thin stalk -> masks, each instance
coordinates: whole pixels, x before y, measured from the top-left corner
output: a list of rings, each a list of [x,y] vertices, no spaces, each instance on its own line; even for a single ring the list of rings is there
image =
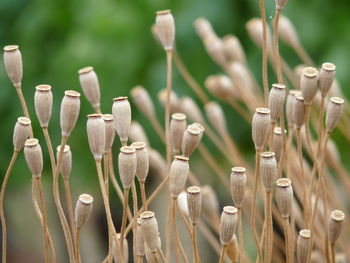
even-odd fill
[[[155,251],[156,252],[152,252],[153,257],[154,261],[154,263],[159,263],[158,256],[157,252]]]
[[[20,102],[23,112],[24,116],[30,119],[30,117],[26,102],[22,92],[21,83],[17,85],[15,85],[15,86]],[[33,134],[32,125],[30,128],[30,137],[33,138]]]
[[[101,111],[100,106],[97,106],[93,107],[96,113],[101,114]]]
[[[167,86],[166,91],[167,91],[166,95],[165,116],[165,124],[166,144],[166,156],[168,167],[170,167],[171,157],[171,153],[170,132],[170,98],[172,91],[172,55],[173,51],[171,50],[166,52],[167,60]]]
[[[162,250],[158,247],[157,250],[158,254],[160,257],[162,262],[165,263],[167,262]]]
[[[79,227],[76,231],[74,237],[75,235],[75,250],[76,262],[79,263],[80,263],[80,230]]]
[[[142,263],[143,261],[143,256],[142,255],[138,255],[137,262],[138,263]]]
[[[193,247],[194,261],[195,263],[199,263],[201,262],[200,260],[198,248],[197,239],[196,228],[196,224],[192,224],[192,239]]]
[[[238,229],[239,247],[239,251],[238,249],[239,255],[238,254],[239,260],[239,262],[243,262],[244,256],[243,257],[244,251],[243,231],[242,222],[242,212],[241,208],[237,208],[238,210]]]
[[[335,244],[331,244],[331,260],[332,258],[331,262],[333,263],[336,263],[335,254]]]
[[[294,45],[293,48],[294,49],[296,53],[302,61],[306,66],[314,66],[315,64],[312,59],[301,44],[297,44],[299,45]]]
[[[266,192],[266,237],[266,242],[265,261],[266,263],[271,262],[272,257],[273,239],[272,219],[272,210],[271,208],[272,196],[271,192]]]
[[[120,246],[120,251],[123,251],[123,239],[125,235],[125,231],[127,218],[127,211],[129,195],[130,188],[126,188],[128,189],[124,189],[124,195],[123,200],[124,198],[123,206],[123,210],[122,221],[120,235],[120,243],[119,248]],[[132,227],[135,224],[131,222],[130,223]],[[133,222],[135,222],[135,218],[134,217]]]
[[[268,56],[267,35],[267,25],[266,21],[265,4],[265,0],[259,0],[260,11],[260,15],[262,20],[263,33],[262,54],[262,72],[263,78],[264,98],[264,106],[267,107],[268,105],[268,70],[267,66],[268,62]],[[260,258],[261,260],[261,255]]]
[[[42,127],[43,132],[45,139],[45,140],[48,150],[51,164],[52,172],[54,172],[56,164],[55,161],[55,157],[51,141],[50,136],[48,131],[48,127]]]
[[[138,208],[137,193],[136,188],[135,181],[133,181],[132,185],[132,189],[133,207],[133,215],[136,220],[134,220],[133,231],[133,248],[134,262],[136,261],[137,249],[137,236],[136,225],[136,221],[138,217]]]
[[[147,211],[148,209],[147,202],[146,204],[147,200],[145,188],[145,182],[140,182],[141,195],[142,203],[142,211]]]
[[[278,33],[278,28],[279,20],[281,12],[281,9],[277,8],[276,8],[275,12],[274,27],[274,33],[273,37],[274,45],[274,55],[276,67],[277,74],[277,78],[279,83],[283,83],[283,78],[281,65],[279,52]]]
[[[68,216],[71,228],[71,232],[74,237],[75,235],[76,229],[74,220],[74,216],[72,200],[70,186],[69,182],[69,178],[63,178],[64,186],[65,189],[66,203],[68,211]]]
[[[236,100],[229,100],[228,103],[231,107],[237,111],[245,121],[249,124],[251,123],[251,117],[247,111],[242,107],[241,106]]]
[[[227,246],[225,245],[223,245],[221,249],[220,258],[219,259],[219,263],[223,263],[224,261],[224,257],[226,252]]]
[[[169,261],[170,261],[171,251],[171,236],[170,238],[171,232],[171,227],[167,227],[166,230],[165,230],[166,248],[165,246],[166,260]],[[168,196],[167,205],[168,203],[167,208],[168,206],[166,217],[166,221],[165,221],[167,226],[172,222],[172,207],[173,206],[169,205],[169,199],[172,197]],[[176,254],[175,252],[176,258],[177,260],[177,252]],[[176,252],[176,248],[175,251]]]
[[[289,218],[287,217],[285,218],[283,218],[283,224],[285,240],[285,247],[286,263],[293,263],[291,262],[290,247],[290,241],[289,224]]]
[[[103,170],[104,174],[104,179],[106,187],[106,190],[108,198],[109,198],[109,168],[108,170],[109,164],[109,155],[108,153],[104,153],[103,158],[104,172]]]

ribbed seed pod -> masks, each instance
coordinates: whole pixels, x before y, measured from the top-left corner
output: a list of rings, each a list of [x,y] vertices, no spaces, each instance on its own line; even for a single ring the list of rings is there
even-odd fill
[[[152,149],[148,149],[149,151],[150,169],[151,170],[157,175],[161,177],[165,176],[167,173],[167,165],[166,161],[162,155],[157,151],[151,148]]]
[[[233,237],[237,222],[237,208],[236,208],[232,206],[225,206],[223,209],[220,220],[220,241],[222,245],[226,245],[230,242]]]
[[[204,85],[208,90],[213,95],[221,100],[225,101],[229,101],[233,100],[238,97],[238,92],[234,84],[231,80],[230,78],[225,75],[212,75],[208,77],[207,78]]]
[[[135,148],[136,152],[137,165],[136,166],[136,175],[140,183],[141,182],[145,182],[146,179],[149,171],[149,156],[148,151],[146,145],[146,143],[142,142],[135,142],[131,144],[131,147]]]
[[[189,212],[187,200],[187,193],[184,191],[182,191],[178,196],[177,201],[178,207],[182,213],[186,216],[189,216]]]
[[[269,134],[270,120],[271,122],[270,113],[270,109],[266,108],[256,108],[252,121],[252,136],[256,151],[257,150],[258,151],[262,150],[263,147]]]
[[[181,150],[184,132],[186,129],[187,124],[186,121],[186,115],[181,113],[175,113],[171,115],[170,128],[170,138],[172,149],[173,154],[179,154]]]
[[[127,97],[118,97],[113,99],[114,103],[112,109],[114,121],[114,126],[122,144],[122,145],[127,144],[130,129],[131,121],[131,109],[130,104]]]
[[[226,56],[230,61],[237,61],[244,64],[246,63],[246,59],[244,51],[242,46],[239,40],[236,36],[232,35],[228,35],[223,38],[223,49]]]
[[[279,162],[281,155],[281,153],[283,145],[283,140],[282,131],[280,127],[275,127],[273,133],[273,147],[272,147],[275,154],[276,161]]]
[[[192,224],[196,224],[199,217],[201,213],[202,200],[201,195],[201,191],[200,187],[196,186],[192,186],[188,188],[187,189],[187,203],[190,220]]]
[[[103,120],[105,125],[105,143],[104,152],[105,154],[109,152],[111,150],[115,137],[115,132],[116,134],[114,127],[114,119],[112,114],[103,114],[102,117]]]
[[[156,252],[159,244],[158,238],[159,239],[158,223],[156,218],[154,212],[150,211],[146,211],[140,214],[141,223],[140,221],[144,238],[146,246],[153,252]]]
[[[120,233],[117,233],[116,237],[116,241],[114,238],[114,251],[113,256],[115,263],[129,262],[129,248],[127,239],[124,236],[123,243],[123,260],[121,260],[121,255],[120,257],[119,249],[117,249],[117,245],[121,244],[120,243],[120,237],[121,239]]]
[[[256,45],[261,48],[262,47],[263,39],[263,27],[262,20],[259,18],[253,18],[246,23],[246,28],[249,36]],[[268,50],[271,50],[272,46],[272,42],[271,33],[269,29],[269,27],[267,27],[267,42]]]
[[[137,225],[136,229],[137,235],[137,243],[136,241],[137,246],[137,250],[138,256],[144,256],[145,254],[145,248],[144,237],[141,225],[141,218],[138,218],[137,221]]]
[[[188,125],[185,131],[183,136],[182,147],[182,153],[185,157],[189,157],[196,149],[201,141],[203,130],[198,124],[190,124],[192,125]]]
[[[36,91],[34,97],[34,102],[36,114],[42,128],[43,127],[47,127],[52,113],[53,98],[50,85],[39,85],[35,87]]]
[[[155,111],[153,103],[151,98],[148,92],[144,87],[140,86],[136,86],[131,90],[131,94],[133,101],[137,107],[146,117],[150,118],[154,118],[155,116]]]
[[[276,9],[281,10],[285,7],[284,6],[288,3],[288,0],[275,0],[275,3]]]
[[[31,120],[25,117],[19,117],[15,125],[13,135],[13,141],[14,151],[15,151],[19,152],[24,146],[26,140],[29,138],[31,129]]]
[[[225,115],[222,108],[221,107],[217,102],[212,101],[205,104],[205,112],[208,119],[211,124],[220,134],[228,132],[227,131],[227,127],[226,122]]]
[[[165,51],[170,51],[173,49],[175,37],[175,26],[174,19],[172,15],[170,10],[165,10],[161,11],[156,12],[156,23],[158,35],[158,37]]]
[[[105,124],[101,114],[90,114],[89,116],[88,114],[87,127],[87,132],[90,149],[93,155],[95,160],[101,160],[104,152],[105,152],[105,139],[106,137]]]
[[[212,187],[210,185],[206,185],[201,187],[202,199],[202,205],[203,211],[210,214],[214,213],[214,214],[218,213],[219,209],[219,202],[216,194]]]
[[[124,189],[130,189],[131,186],[133,181],[136,174],[137,161],[136,152],[135,148],[134,148],[130,146],[125,146],[121,147],[120,152],[118,158],[118,165],[120,178],[123,185]]]
[[[283,84],[278,84],[274,83],[276,84],[272,84],[272,88],[270,90],[268,100],[268,108],[270,109],[271,123],[276,123],[277,119],[279,118],[281,113],[284,106],[286,95],[286,86]]]
[[[16,45],[9,45],[4,47],[4,56],[3,54],[5,68],[8,76],[11,81],[16,88],[20,87],[23,75],[23,67],[22,56],[18,46]]]
[[[200,123],[204,123],[204,118],[200,109],[196,103],[189,97],[183,97],[181,100],[181,112],[185,113],[189,120]]]
[[[233,167],[231,171],[230,181],[231,191],[231,195],[236,208],[241,208],[244,200],[245,194],[247,177],[246,176],[246,169],[242,167]]]
[[[300,95],[296,95],[293,107],[293,118],[294,124],[296,129],[300,130],[305,121],[305,111],[306,111],[304,102],[304,98]]]
[[[182,108],[181,103],[177,95],[173,90],[170,95],[170,113],[182,112],[183,111]],[[158,93],[158,98],[163,107],[165,107],[167,98],[167,91],[165,88]]]
[[[300,87],[302,94],[303,98],[304,96],[305,105],[311,105],[314,98],[316,94],[318,87],[319,74],[317,69],[312,67],[307,67],[303,69],[303,72],[300,81]]]
[[[82,228],[85,223],[86,223],[90,216],[93,208],[93,198],[91,195],[87,194],[81,194],[78,199],[76,204],[75,211],[75,225],[77,229],[78,229]]]
[[[27,139],[25,142],[24,149],[24,153],[27,164],[31,173],[36,177],[41,177],[42,172],[43,168],[43,159],[41,147],[38,140],[33,138],[34,139]]]
[[[72,90],[67,90],[66,92],[65,90],[65,95],[61,103],[60,118],[60,123],[62,134],[62,136],[67,137],[69,136],[75,125],[79,115],[80,107],[80,93],[77,92]]]
[[[224,65],[226,62],[226,58],[224,53],[223,42],[220,38],[216,37],[212,37],[204,40],[204,43],[206,51],[212,59],[213,61],[219,65]]]
[[[60,172],[62,176],[64,179],[68,179],[70,177],[72,166],[72,155],[69,144],[64,146],[64,148],[61,163],[60,168]],[[57,149],[57,159],[61,148],[61,146],[58,146]]]
[[[330,215],[328,225],[328,230],[329,240],[332,246],[333,245],[334,245],[337,240],[338,240],[342,230],[344,222],[345,216],[344,212],[343,212],[339,210],[333,210]]]
[[[273,189],[277,175],[277,163],[275,157],[275,153],[273,152],[264,152],[260,154],[260,176],[264,187],[266,192],[271,192]]]
[[[94,67],[89,66],[81,69],[78,71],[80,84],[84,94],[87,99],[91,104],[94,109],[96,109],[100,107],[100,88],[98,78],[93,68]]]
[[[292,47],[296,47],[299,46],[300,43],[299,38],[294,26],[289,19],[285,16],[280,16],[279,22],[278,31],[279,38],[288,45]]]
[[[170,169],[170,182],[169,180],[170,192],[172,198],[177,199],[178,196],[185,186],[189,172],[190,168],[189,167],[189,160],[187,157],[183,156],[175,156]]]
[[[131,124],[129,135],[131,141],[134,142],[139,142],[137,141],[145,142],[148,146],[150,145],[146,134],[142,126],[136,121],[132,121]]]
[[[331,97],[327,107],[326,118],[326,129],[328,133],[332,133],[335,128],[340,120],[341,117],[343,112],[343,107],[344,101],[342,98],[338,97]]]
[[[308,260],[308,252],[311,245],[311,231],[308,229],[303,229],[299,231],[299,234],[297,240],[297,257],[298,263],[306,263]]]
[[[216,35],[210,23],[206,18],[200,17],[201,18],[197,18],[194,22],[194,27],[197,34],[203,41],[206,39],[213,37],[216,37]]]
[[[334,64],[330,63],[324,63],[323,62],[322,67],[319,73],[319,86],[322,96],[325,96],[332,87],[334,82],[336,70],[336,66]]]
[[[286,117],[288,125],[288,127],[293,127],[294,125],[294,105],[296,97],[294,96],[299,95],[301,95],[301,91],[299,90],[290,90],[287,97],[286,104]]]
[[[275,197],[277,204],[279,210],[283,218],[289,217],[289,216],[291,212],[293,200],[293,191],[292,187],[291,180],[287,178],[281,178],[276,181]]]

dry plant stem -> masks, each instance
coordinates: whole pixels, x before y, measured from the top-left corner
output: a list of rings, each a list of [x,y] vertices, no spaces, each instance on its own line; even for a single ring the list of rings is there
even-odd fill
[[[77,263],[80,263],[80,229],[77,229],[74,235],[75,239],[75,255],[76,259],[75,259]]]
[[[263,35],[262,54],[263,52],[262,61],[262,72],[263,78],[264,98],[264,107],[268,107],[268,76],[267,72],[268,70],[267,66],[268,62],[268,56],[267,37],[267,27],[265,9],[265,0],[259,0],[260,11],[260,15],[262,20],[263,31]]]
[[[0,198],[0,216],[2,228],[2,263],[6,263],[7,258],[6,254],[7,250],[7,234],[6,221],[4,213],[4,201],[5,193],[8,181],[12,170],[16,160],[19,153],[18,151],[14,151],[12,155],[10,163],[6,171],[1,189]]]
[[[133,181],[132,185],[132,189],[133,207],[133,215],[135,220],[133,220],[134,224],[133,225],[133,248],[134,262],[136,261],[137,249],[137,236],[136,225],[136,221],[139,215],[138,213],[138,209],[137,192],[135,182],[136,181]]]
[[[197,237],[196,228],[196,224],[192,224],[192,240],[193,246],[194,262],[196,263],[200,263],[199,253],[198,248]]]
[[[239,248],[238,252],[239,262],[243,262],[244,260],[243,253],[244,253],[243,236],[242,218],[242,212],[241,208],[237,208],[238,210],[238,223],[237,221],[238,227],[238,232],[239,244]]]
[[[265,258],[265,262],[271,262],[272,252],[273,240],[272,221],[272,212],[271,207],[272,197],[271,192],[266,192],[266,200],[265,198],[266,204],[265,202],[266,210],[266,243]]]
[[[138,263],[142,263],[143,261],[143,256],[138,255],[137,262]]]
[[[158,256],[157,252],[152,252],[153,258],[155,263],[159,263]]]
[[[162,262],[164,263],[168,262],[167,261],[164,255],[162,250],[158,247],[157,250],[158,254],[160,257]]]
[[[277,78],[279,83],[283,83],[283,78],[281,66],[279,51],[278,34],[278,28],[279,20],[281,12],[281,9],[277,8],[276,8],[275,12],[274,27],[274,33],[273,37],[274,45],[274,55],[276,67],[277,74]]]
[[[126,213],[128,206],[129,193],[130,189],[128,188],[126,189],[124,189],[124,193],[123,200],[124,198],[123,207],[123,211],[121,228],[120,233],[120,241],[119,248],[120,246],[120,251],[123,251],[123,238],[125,235],[126,224],[127,218],[127,211]],[[130,222],[131,226],[133,226],[136,220],[134,217],[133,222]]]
[[[147,200],[145,188],[145,182],[140,182],[141,195],[142,203],[142,211],[147,211],[148,209],[148,207],[146,202]]]
[[[223,247],[222,245],[219,261],[219,263],[223,263],[224,262],[224,258],[226,251],[227,246],[225,244]]]
[[[106,187],[106,190],[108,198],[109,198],[109,167],[108,169],[109,165],[109,154],[107,153],[106,152],[103,156],[104,174],[104,179]]]
[[[76,229],[74,219],[74,215],[72,201],[70,186],[68,178],[63,178],[63,181],[65,190],[66,202],[68,213],[69,220],[71,228],[71,232],[74,237],[75,235]]]
[[[94,109],[97,114],[101,114],[101,111],[100,106],[95,106]]]
[[[335,254],[335,244],[331,244],[331,261],[332,263],[336,263]]]
[[[301,44],[293,46],[293,47],[296,53],[302,61],[306,66],[314,66],[315,64],[309,55]]]
[[[170,261],[171,251],[171,239],[170,234],[171,236],[171,228],[166,228],[165,235],[166,242],[166,246],[165,250],[166,256],[167,261]],[[172,210],[172,206],[168,204],[171,202],[169,201],[171,197],[169,196],[168,195],[167,206],[167,212],[165,221],[167,226],[168,225],[172,222],[171,216]],[[177,253],[174,254],[177,256]]]
[[[285,218],[283,218],[283,224],[285,239],[285,249],[286,259],[286,263],[292,263],[291,260],[290,245],[290,241],[289,218],[287,217]]]
[[[47,146],[50,158],[51,165],[52,171],[53,172],[54,172],[56,164],[55,163],[55,157],[51,141],[50,136],[48,131],[48,127],[42,127],[43,132]]]
[[[170,50],[166,52],[167,60],[167,87],[166,91],[167,91],[166,95],[165,116],[165,124],[166,144],[166,158],[168,166],[169,167],[170,167],[171,157],[171,153],[170,132],[170,98],[172,90],[172,54],[173,52],[174,51]]]
[[[24,115],[26,117],[30,119],[29,112],[26,104],[25,99],[22,92],[21,84],[17,84],[19,85],[15,85],[16,90],[19,98]],[[33,132],[32,127],[31,125],[30,132],[30,137],[33,138]]]

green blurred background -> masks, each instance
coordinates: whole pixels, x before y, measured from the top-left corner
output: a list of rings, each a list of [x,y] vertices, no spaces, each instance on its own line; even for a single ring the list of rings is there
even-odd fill
[[[23,92],[30,110],[35,134],[42,142],[46,163],[45,169],[48,176],[43,179],[47,185],[46,195],[50,197],[49,184],[51,179],[49,161],[42,134],[35,116],[33,103],[34,87],[39,84],[49,84],[53,87],[54,107],[50,130],[54,147],[60,143],[59,112],[60,102],[66,89],[80,90],[77,71],[84,66],[93,66],[99,78],[102,95],[102,110],[106,113],[111,112],[112,98],[123,95],[128,95],[131,88],[139,84],[144,85],[153,97],[159,119],[163,119],[163,110],[158,101],[157,96],[158,91],[165,87],[166,77],[165,53],[153,39],[150,29],[155,19],[155,11],[165,9],[171,9],[176,21],[176,42],[178,51],[192,74],[201,85],[208,75],[220,72],[219,68],[209,58],[193,28],[193,21],[200,16],[207,17],[220,37],[232,33],[239,37],[244,47],[250,68],[257,79],[261,81],[261,52],[248,38],[244,25],[250,18],[259,16],[258,1],[248,0],[189,0],[166,1],[162,0],[102,0],[98,1],[86,0],[58,0],[54,1],[40,0],[1,0],[0,5],[0,46],[15,44],[20,46],[24,62]],[[327,60],[337,65],[337,76],[344,93],[348,94],[347,85],[350,81],[347,66],[350,55],[348,27],[350,23],[349,4],[347,0],[329,1],[324,0],[298,1],[291,0],[284,12],[295,24],[303,44],[318,65]],[[41,249],[40,229],[31,209],[30,194],[30,176],[22,154],[14,167],[6,201],[6,212],[9,217],[9,237],[14,247],[22,246],[34,259],[25,262],[39,262],[31,248]],[[74,201],[80,192],[89,192],[99,197],[99,193],[92,156],[89,150],[86,135],[86,115],[92,112],[92,108],[83,96],[80,118],[69,142],[72,148],[74,160],[72,182]],[[20,105],[15,91],[7,77],[2,63],[0,69],[0,115],[2,122],[0,130],[0,171],[4,174],[12,152],[12,133],[16,118],[22,115]],[[234,111],[224,105],[231,133],[242,151],[250,158],[252,146],[250,135],[250,129]],[[199,101],[174,69],[174,90],[180,95],[189,95]],[[293,67],[300,63],[293,51],[281,43],[281,52],[289,64]],[[132,118],[139,120],[149,134],[154,133],[150,125],[135,109]],[[208,171],[196,165],[198,173],[202,173],[206,180],[220,187]],[[157,136],[149,136],[153,147],[164,153],[164,148]],[[274,3],[267,0],[267,17],[270,22],[274,14]],[[229,202],[229,196],[224,193],[219,196],[223,202]],[[345,145],[341,150],[344,158],[350,157]],[[219,160],[226,171],[230,169],[229,164]],[[116,216],[120,214],[120,204],[114,208]],[[23,211],[30,213],[27,217],[17,217]],[[56,221],[57,233],[62,229]],[[339,146],[343,140],[340,136],[337,140]],[[52,209],[52,221],[56,214]],[[86,262],[97,262],[91,258]],[[23,219],[30,221],[23,225]],[[195,154],[196,162],[201,162]],[[32,237],[37,242],[30,242]],[[270,81],[275,79],[271,74]]]

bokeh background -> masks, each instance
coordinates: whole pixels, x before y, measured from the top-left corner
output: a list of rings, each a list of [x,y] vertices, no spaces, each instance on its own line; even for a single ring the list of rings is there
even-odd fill
[[[35,134],[42,142],[45,159],[44,185],[49,209],[49,220],[59,250],[63,244],[61,231],[51,197],[51,177],[49,161],[42,134],[35,116],[33,103],[34,87],[39,84],[49,84],[53,86],[54,108],[49,130],[55,147],[60,141],[59,112],[60,102],[66,89],[80,90],[77,71],[82,67],[93,66],[99,78],[102,96],[102,110],[106,113],[111,112],[112,98],[128,94],[133,86],[141,84],[150,92],[156,106],[159,119],[163,122],[163,109],[157,99],[157,93],[166,86],[166,62],[164,52],[154,40],[150,30],[157,10],[171,9],[176,21],[176,46],[189,70],[202,86],[207,75],[222,72],[210,59],[194,30],[193,23],[196,18],[203,16],[210,20],[219,37],[231,33],[239,37],[245,50],[249,66],[257,79],[261,83],[261,51],[249,39],[244,26],[250,18],[259,16],[258,1],[252,0],[179,0],[175,1],[153,0],[57,0],[53,1],[39,0],[1,0],[0,5],[0,46],[15,44],[20,46],[24,62],[23,92],[31,114]],[[327,61],[337,64],[337,77],[345,94],[350,95],[347,86],[350,81],[348,72],[350,52],[348,28],[350,23],[349,4],[346,0],[329,1],[323,0],[300,1],[292,0],[283,11],[294,23],[303,44],[317,64]],[[31,205],[30,189],[31,177],[21,153],[12,173],[5,202],[10,246],[10,262],[42,262],[42,248],[41,231]],[[86,116],[93,110],[82,95],[81,115],[69,142],[73,152],[73,172],[71,180],[74,201],[80,193],[87,192],[94,195],[96,203],[93,218],[83,236],[82,250],[87,262],[99,262],[104,255],[106,230],[97,178],[86,135]],[[15,91],[7,77],[2,62],[0,68],[0,116],[1,120],[0,135],[0,172],[4,175],[12,153],[12,131],[17,118],[23,114]],[[247,158],[252,158],[252,145],[249,126],[230,108],[223,104],[231,134]],[[193,166],[204,182],[211,183],[217,190],[222,205],[230,203],[230,197],[222,191],[216,177],[195,153]],[[147,132],[152,146],[164,154],[164,147],[145,118],[134,109],[133,118],[141,123]],[[178,95],[189,95],[198,102],[197,98],[174,68],[173,88]],[[293,68],[301,62],[290,48],[281,43],[281,54]],[[111,197],[114,217],[118,226],[121,210],[119,201],[113,193]],[[337,136],[336,140],[345,161],[349,154],[341,136]],[[267,19],[271,22],[274,15],[274,2],[270,0],[266,2]],[[229,174],[230,165],[218,157],[218,161]],[[158,178],[149,177],[149,189],[153,189]],[[66,262],[65,253],[63,249],[58,262]],[[217,151],[210,143],[206,142],[215,155]],[[118,153],[119,141],[115,146],[114,156]],[[275,79],[271,74],[270,81]]]

